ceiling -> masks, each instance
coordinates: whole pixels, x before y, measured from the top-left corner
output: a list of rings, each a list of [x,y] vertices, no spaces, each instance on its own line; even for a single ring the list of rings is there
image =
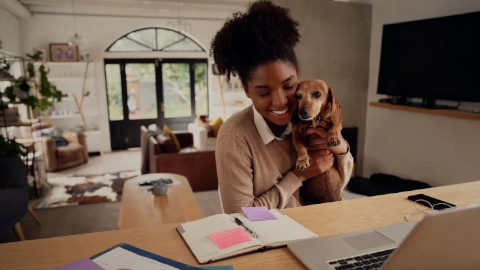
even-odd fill
[[[232,13],[238,11],[244,11],[250,3],[256,0],[1,0],[0,5],[6,8],[20,18],[28,18],[35,14],[54,14],[69,15],[73,14],[91,16],[114,16],[137,17],[160,18],[179,18],[202,19],[217,19],[224,20],[231,17]],[[351,2],[369,4],[376,0],[332,0],[340,2]]]
[[[184,18],[213,18],[224,19],[231,16],[234,11],[243,11],[252,0],[7,0],[10,1],[16,1],[24,7],[32,14],[69,14],[86,15],[109,16],[149,17],[154,17],[175,18],[179,17]]]

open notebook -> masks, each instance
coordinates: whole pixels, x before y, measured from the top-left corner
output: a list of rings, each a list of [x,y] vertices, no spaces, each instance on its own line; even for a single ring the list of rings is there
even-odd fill
[[[292,241],[314,238],[318,236],[289,217],[275,210],[269,210],[277,219],[273,220],[259,221],[249,221],[243,213],[230,214],[220,214],[214,215],[198,220],[185,223],[176,228],[187,244],[199,263],[207,263],[250,252],[283,246]],[[226,248],[220,249],[210,238],[210,234],[236,228],[239,226],[234,220],[235,217],[241,220],[247,228],[251,229],[258,237],[255,238],[252,234],[248,233],[249,240]]]

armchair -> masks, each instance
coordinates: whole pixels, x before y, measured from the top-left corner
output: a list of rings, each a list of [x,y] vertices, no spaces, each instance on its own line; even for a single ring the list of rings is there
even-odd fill
[[[70,167],[88,162],[88,151],[85,136],[83,132],[67,132],[62,134],[62,136],[69,144],[65,146],[56,146],[55,141],[50,137],[42,137],[43,150],[45,151],[45,162],[47,171],[55,171]]]

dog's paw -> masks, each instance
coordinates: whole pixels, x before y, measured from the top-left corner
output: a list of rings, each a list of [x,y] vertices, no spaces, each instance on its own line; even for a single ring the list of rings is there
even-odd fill
[[[340,139],[339,141],[338,137],[333,136],[329,138],[327,142],[327,145],[331,147],[335,147],[341,144]]]
[[[308,155],[306,156],[304,156],[297,158],[296,167],[299,170],[303,170],[307,169],[310,165],[310,159]]]

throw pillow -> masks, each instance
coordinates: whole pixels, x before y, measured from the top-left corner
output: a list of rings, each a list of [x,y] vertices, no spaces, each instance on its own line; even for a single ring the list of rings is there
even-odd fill
[[[223,123],[223,121],[221,117],[217,117],[217,118],[209,123],[212,128],[214,132],[214,133],[215,138],[218,134],[220,128]]]
[[[164,133],[160,133],[156,138],[158,143],[160,144],[160,148],[163,154],[164,153],[176,153],[180,150],[175,143],[169,136]]]
[[[181,147],[180,143],[178,139],[171,129],[170,129],[165,123],[163,127],[163,132],[172,139],[175,143],[178,149],[181,149]]]
[[[56,147],[67,146],[68,144],[68,142],[60,135],[53,135],[50,137],[54,140]]]

